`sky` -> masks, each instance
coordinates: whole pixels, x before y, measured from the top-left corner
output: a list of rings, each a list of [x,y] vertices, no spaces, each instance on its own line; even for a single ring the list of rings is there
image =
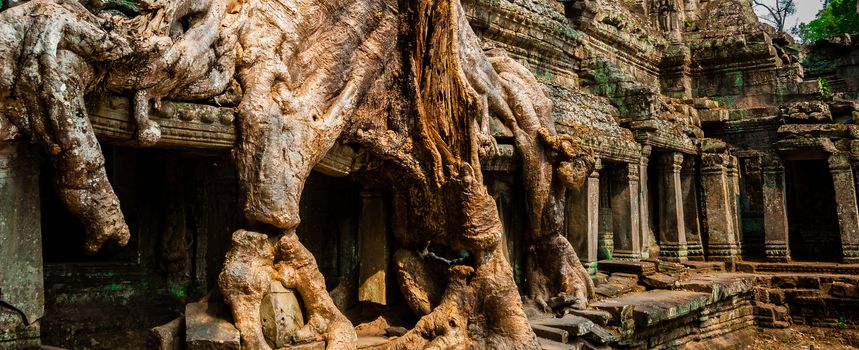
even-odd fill
[[[807,23],[814,19],[818,11],[822,9],[823,5],[823,0],[795,0],[797,9],[796,14],[789,18],[785,26],[787,30],[800,23]],[[756,8],[756,12],[761,15],[767,12],[761,8]],[[762,2],[774,4],[776,0],[764,0]]]

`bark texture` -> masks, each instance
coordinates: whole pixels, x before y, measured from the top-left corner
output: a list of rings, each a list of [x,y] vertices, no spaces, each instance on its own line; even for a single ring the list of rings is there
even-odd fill
[[[134,95],[134,112],[141,147],[156,144],[161,131],[148,117],[151,108],[159,109],[161,99],[206,100],[224,92],[237,79],[243,93],[238,109],[241,138],[236,153],[246,217],[258,231],[235,231],[219,284],[247,349],[270,349],[260,323],[260,302],[273,280],[298,291],[306,307],[309,323],[296,334],[295,342],[325,340],[329,349],[354,348],[357,337],[351,324],[335,306],[314,259],[295,234],[299,221],[299,199],[311,170],[338,141],[361,149],[367,158],[364,181],[388,185],[394,198],[395,266],[400,289],[413,312],[422,317],[414,329],[379,348],[538,348],[502,246],[503,227],[495,203],[483,182],[480,158],[496,153],[495,140],[489,135],[489,118],[497,118],[513,131],[516,147],[522,159],[529,206],[528,240],[532,251],[528,290],[540,305],[556,295],[573,295],[583,307],[594,289],[571,244],[562,235],[565,187],[580,185],[591,172],[593,158],[575,137],[557,134],[551,116],[552,106],[532,73],[500,50],[483,51],[457,0],[266,0],[90,1],[86,7],[75,1],[36,0],[0,13],[0,112],[47,150],[57,171],[57,189],[66,206],[88,226],[87,250],[96,251],[108,238],[127,243],[129,232],[104,169],[104,160],[86,114],[84,95],[105,89]]]
[[[84,223],[87,229],[86,251],[95,252],[108,240],[113,239],[125,246],[130,236],[116,196],[106,176],[103,157],[88,118],[84,98],[87,93],[106,89],[135,93],[135,117],[138,121],[139,143],[144,146],[155,144],[160,133],[156,125],[148,119],[150,97],[207,98],[221,93],[233,78],[235,53],[234,31],[242,24],[242,8],[229,0],[138,1],[122,2],[127,7],[117,7],[116,3],[94,2],[88,8],[76,1],[34,0],[0,13],[0,114],[42,146],[50,156],[56,175],[56,189],[63,204]]]

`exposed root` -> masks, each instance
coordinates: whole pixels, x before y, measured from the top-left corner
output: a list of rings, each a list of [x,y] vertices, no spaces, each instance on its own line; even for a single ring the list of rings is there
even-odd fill
[[[232,79],[235,56],[235,24],[240,21],[242,12],[231,15],[226,23],[228,0],[147,2],[136,4],[122,3],[141,13],[131,18],[88,10],[78,1],[34,0],[0,13],[0,71],[4,76],[0,81],[0,113],[10,116],[16,127],[41,145],[50,156],[56,175],[55,182],[58,195],[65,206],[84,223],[87,231],[86,252],[94,253],[108,240],[113,239],[123,246],[129,241],[130,234],[119,207],[119,202],[106,176],[103,156],[89,121],[83,101],[85,94],[100,86],[116,91],[135,91],[134,117],[137,123],[139,144],[146,147],[157,143],[161,133],[158,125],[149,119],[149,101],[182,91],[193,91],[183,96],[210,97],[224,90]],[[181,25],[187,19],[187,29]]]
[[[294,233],[283,234],[273,243],[266,234],[240,230],[233,234],[232,246],[228,253],[224,268],[219,277],[219,286],[226,301],[231,307],[236,325],[241,333],[243,348],[271,350],[263,334],[260,312],[261,302],[272,281],[278,281],[287,288],[296,290],[300,295],[306,309],[308,320],[307,324],[296,332],[293,341],[297,343],[325,340],[329,349],[352,349],[357,338],[351,323],[335,306],[325,287],[325,282],[312,255],[299,241]]]

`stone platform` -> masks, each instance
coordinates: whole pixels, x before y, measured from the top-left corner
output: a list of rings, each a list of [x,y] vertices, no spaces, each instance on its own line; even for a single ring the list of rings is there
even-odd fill
[[[758,328],[785,328],[796,325],[842,329],[859,329],[859,275],[854,273],[859,265],[815,263],[793,263],[785,264],[740,262],[734,265],[739,272],[724,272],[726,264],[697,262],[680,264],[655,261],[600,261],[594,278],[599,299],[591,303],[589,310],[557,310],[563,317],[532,317],[531,323],[544,349],[593,349],[612,348],[635,349],[743,349],[750,345]]]
[[[787,272],[765,272],[754,270],[755,274],[724,271],[725,265],[721,263],[674,263],[658,261],[602,261],[597,264],[596,285],[599,292],[613,291],[611,297],[601,294],[584,310],[559,307],[556,315],[532,315],[529,321],[543,349],[743,349],[752,344],[759,328],[787,328],[793,325],[819,327],[859,329],[859,275],[832,272],[848,272],[857,267],[853,265],[788,264]],[[238,349],[238,333],[230,322],[228,313],[222,304],[188,304],[186,310],[184,336],[186,348]],[[358,348],[371,347],[385,342],[406,331],[403,327],[398,333],[388,331],[384,333],[359,336]],[[773,264],[741,263],[734,265],[742,270],[758,269],[773,271],[778,267]],[[324,349],[324,342],[281,347],[281,349]],[[791,272],[810,269],[812,265],[818,268],[826,268],[830,273]]]

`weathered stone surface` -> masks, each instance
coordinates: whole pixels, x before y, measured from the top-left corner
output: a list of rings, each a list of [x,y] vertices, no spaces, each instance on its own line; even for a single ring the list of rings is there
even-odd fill
[[[191,350],[241,350],[240,333],[230,321],[229,310],[226,305],[219,303],[213,303],[203,302],[201,303],[190,303],[186,305],[185,312],[185,340],[186,349]]]
[[[37,322],[44,314],[43,266],[38,163],[38,155],[32,147],[24,143],[0,142],[0,204],[0,262],[0,307],[6,320],[0,324],[0,343],[17,344],[19,338],[21,347],[38,342],[39,330]],[[23,314],[23,319],[11,316],[17,313]],[[9,318],[17,318],[18,322],[12,322]]]
[[[605,327],[611,320],[613,316],[609,313],[604,311],[587,309],[589,310],[580,310],[570,309],[566,311],[567,313],[585,318],[595,323],[595,324]]]
[[[305,325],[305,319],[297,293],[293,290],[288,290],[279,282],[276,281],[271,283],[270,292],[263,297],[260,309],[260,315],[264,334],[267,340],[272,343],[275,347],[283,347],[290,343],[298,330]]]
[[[710,294],[684,291],[649,291],[641,293],[628,294],[621,297],[599,301],[592,305],[598,309],[609,311],[616,318],[622,309],[631,308],[633,312],[627,317],[631,317],[636,327],[649,327],[664,321],[688,314],[703,307],[710,298]]]
[[[184,329],[185,331],[185,322],[184,315],[160,326],[152,328],[150,331],[149,347],[152,349],[163,350],[181,350],[185,348]]]
[[[0,305],[0,349],[5,350],[15,350],[31,348],[38,348],[40,344],[40,322],[27,323],[18,311],[2,305]]]
[[[543,338],[562,343],[567,343],[569,336],[569,332],[558,328],[546,326],[540,324],[536,324],[532,323],[531,326],[534,332],[539,338]]]
[[[675,275],[660,273],[654,273],[656,274],[646,275],[641,278],[641,284],[651,289],[673,289],[676,282],[680,279]]]
[[[752,292],[758,279],[755,275],[722,273],[723,274],[716,274],[700,275],[690,279],[677,282],[677,288],[696,292],[709,293],[711,302],[715,302],[746,293]]]
[[[571,339],[578,337],[582,337],[592,342],[599,344],[605,344],[617,340],[617,336],[591,321],[586,318],[573,315],[564,315],[563,317],[557,318],[550,318],[540,319],[532,321],[532,325],[536,325],[559,329],[568,332],[568,337]]]
[[[859,298],[859,288],[854,284],[847,283],[841,282],[833,282],[831,286],[829,291],[830,295],[835,297],[854,298]]]
[[[631,261],[609,260],[603,260],[598,262],[598,269],[602,271],[606,271],[611,273],[616,272],[626,273],[636,275],[644,275],[656,272],[656,267],[655,263],[646,261]]]

